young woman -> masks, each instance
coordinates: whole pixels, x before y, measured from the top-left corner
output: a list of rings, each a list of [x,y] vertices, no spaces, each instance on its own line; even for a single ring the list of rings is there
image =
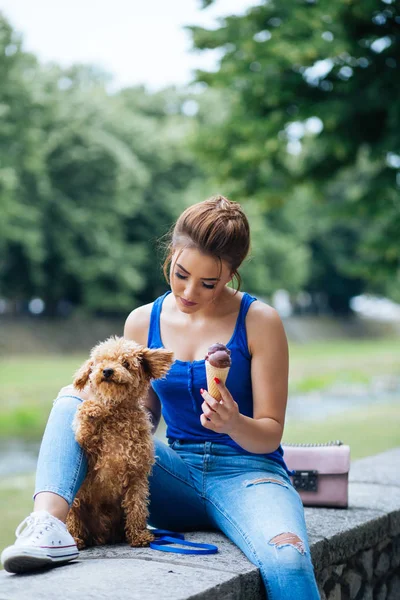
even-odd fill
[[[287,398],[288,368],[287,342],[281,321],[275,310],[240,290],[239,267],[249,251],[250,237],[248,221],[239,204],[217,196],[186,209],[175,224],[164,270],[172,289],[151,303],[134,310],[126,320],[124,336],[150,347],[165,347],[174,352],[175,361],[167,377],[153,382],[147,401],[155,430],[162,414],[167,425],[168,446],[154,438],[156,462],[150,480],[150,525],[177,531],[217,528],[230,538],[260,570],[270,600],[313,600],[319,598],[311,561],[302,503],[290,480],[280,444],[283,431]],[[70,560],[79,554],[64,524],[70,506],[85,476],[86,464],[84,453],[75,440],[70,426],[77,406],[86,397],[69,386],[62,389],[53,407],[42,443],[38,462],[34,512],[17,529],[17,543],[3,551],[2,562],[8,571],[22,572],[37,566]],[[216,342],[224,343],[231,351],[232,366],[225,385],[216,379],[222,398],[219,402],[207,392],[204,358],[208,348]],[[227,286],[233,279],[238,281],[237,290]]]

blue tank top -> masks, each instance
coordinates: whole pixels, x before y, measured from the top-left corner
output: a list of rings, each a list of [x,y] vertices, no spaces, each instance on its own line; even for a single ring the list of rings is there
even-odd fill
[[[203,399],[200,393],[200,388],[207,389],[205,359],[190,361],[175,360],[169,372],[165,378],[153,381],[152,386],[161,403],[163,416],[167,426],[167,437],[171,443],[175,440],[197,442],[201,443],[207,441],[229,445],[246,454],[254,454],[247,451],[237,444],[229,435],[215,432],[204,428],[200,422],[201,408]],[[227,378],[226,385],[238,405],[240,413],[249,417],[253,417],[253,401],[251,379],[251,356],[248,349],[245,320],[249,307],[257,299],[244,292],[242,297],[240,309],[235,328],[232,336],[227,345],[231,352],[232,365]],[[152,309],[148,337],[148,347],[153,348],[163,347],[160,330],[160,316],[164,299],[171,292],[169,291],[155,300]],[[283,459],[283,450],[281,446],[273,452],[261,455],[276,461],[290,473]]]

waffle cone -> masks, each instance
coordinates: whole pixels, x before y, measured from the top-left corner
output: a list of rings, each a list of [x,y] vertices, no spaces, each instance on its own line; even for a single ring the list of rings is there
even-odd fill
[[[207,389],[209,394],[216,399],[219,400],[221,399],[221,395],[216,383],[215,384],[214,378],[216,377],[225,384],[230,368],[230,367],[221,368],[215,367],[206,360],[205,363],[206,368],[207,384]]]

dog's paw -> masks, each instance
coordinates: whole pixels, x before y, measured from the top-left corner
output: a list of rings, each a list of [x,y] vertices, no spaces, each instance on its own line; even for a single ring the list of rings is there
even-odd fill
[[[83,539],[76,537],[75,538],[75,542],[79,550],[82,550],[86,548],[86,545]]]
[[[155,537],[149,530],[146,530],[135,533],[128,541],[131,547],[144,547],[149,546],[150,542],[154,541]]]
[[[89,404],[89,402],[86,404],[81,405],[80,418],[88,419],[89,420],[98,419],[104,416],[104,410],[99,406],[95,404]]]

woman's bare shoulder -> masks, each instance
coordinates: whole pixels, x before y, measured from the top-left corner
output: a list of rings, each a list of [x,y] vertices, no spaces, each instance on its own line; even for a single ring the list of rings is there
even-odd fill
[[[252,303],[249,309],[246,319],[246,325],[249,349],[258,347],[267,341],[271,343],[285,338],[283,324],[277,310],[265,303],[257,300]]]
[[[260,319],[273,320],[280,320],[279,314],[276,309],[271,306],[265,302],[258,300],[253,301],[249,308],[248,315],[251,320],[256,321]]]
[[[124,337],[128,339],[133,340],[145,346],[147,346],[149,327],[152,308],[154,303],[150,303],[136,308],[129,314],[126,320],[124,330]]]

